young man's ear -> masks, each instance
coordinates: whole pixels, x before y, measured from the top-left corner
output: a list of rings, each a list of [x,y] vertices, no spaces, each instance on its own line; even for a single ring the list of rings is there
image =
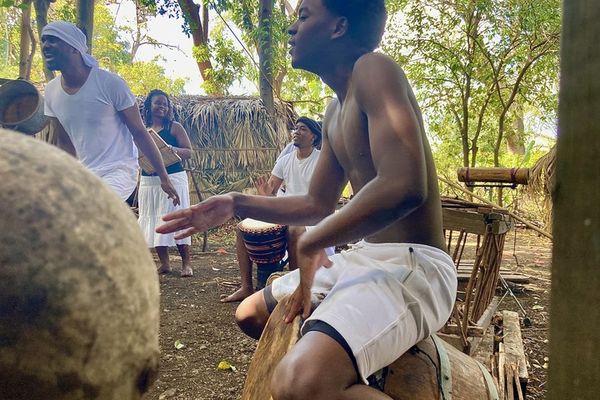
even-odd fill
[[[332,36],[332,38],[336,39],[341,37],[345,35],[347,33],[348,29],[348,21],[347,17],[343,16],[337,18]]]

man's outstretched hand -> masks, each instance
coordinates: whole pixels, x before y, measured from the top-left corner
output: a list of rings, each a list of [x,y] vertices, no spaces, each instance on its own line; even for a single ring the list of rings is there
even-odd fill
[[[213,196],[202,202],[185,209],[176,211],[165,215],[163,219],[166,223],[156,228],[156,232],[161,234],[176,232],[175,239],[179,240],[192,235],[192,234],[206,231],[211,228],[221,225],[233,217],[233,198],[229,195],[222,195],[218,196]]]

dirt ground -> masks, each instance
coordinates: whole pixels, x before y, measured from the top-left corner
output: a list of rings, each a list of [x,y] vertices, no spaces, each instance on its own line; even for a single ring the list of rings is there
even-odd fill
[[[161,306],[160,339],[161,353],[161,364],[158,378],[143,400],[228,400],[240,398],[247,370],[257,342],[245,336],[237,327],[233,319],[236,304],[223,304],[219,302],[220,295],[232,293],[240,282],[235,254],[233,229],[231,225],[209,234],[207,252],[201,252],[201,243],[193,242],[192,261],[195,274],[192,278],[179,278],[179,258],[175,251],[171,256],[174,274],[160,276]],[[529,284],[510,285],[532,323],[531,327],[521,326],[525,350],[528,358],[529,381],[527,399],[536,400],[545,399],[547,366],[551,246],[550,241],[530,231],[516,229],[509,233],[506,239],[502,266],[529,276]],[[518,311],[522,319],[523,315],[514,299],[506,295],[498,310]],[[234,368],[218,369],[223,360]]]

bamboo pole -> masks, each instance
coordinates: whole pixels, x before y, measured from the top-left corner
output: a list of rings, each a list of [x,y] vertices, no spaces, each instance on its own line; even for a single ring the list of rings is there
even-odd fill
[[[507,209],[489,201],[480,196],[477,195],[450,181],[438,175],[438,179],[454,188],[458,189],[471,196],[486,204],[491,206],[499,210],[504,211],[512,217],[517,220],[523,223],[528,227],[543,235],[553,241],[553,236],[549,233],[537,227],[528,221]]]

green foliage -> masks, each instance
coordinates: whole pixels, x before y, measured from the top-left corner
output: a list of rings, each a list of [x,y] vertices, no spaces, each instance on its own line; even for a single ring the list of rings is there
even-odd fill
[[[116,65],[128,63],[132,61],[128,50],[129,44],[120,38],[120,32],[123,27],[115,26],[113,17],[107,7],[101,6],[99,4],[95,6],[94,15],[94,25],[92,45],[94,57],[104,66],[111,68]]]
[[[68,21],[73,23],[77,23],[77,16],[76,3],[63,0],[59,0],[51,4],[53,5],[48,9],[48,22],[56,20],[61,20]]]
[[[137,95],[142,96],[146,95],[151,89],[160,89],[171,95],[179,95],[183,94],[186,81],[182,78],[178,78],[174,80],[165,77],[164,70],[155,60],[151,62],[141,62],[125,63],[116,65],[114,72],[123,78],[128,84],[132,92]]]
[[[400,62],[416,90],[438,159],[438,168],[450,174],[458,166],[465,166],[524,163],[520,156],[509,155],[502,144],[512,125],[520,116],[518,109],[526,109],[525,118],[547,122],[556,120],[558,81],[558,33],[560,29],[560,5],[558,0],[461,0],[443,3],[415,0],[393,2],[399,13],[391,13],[382,50]],[[527,143],[539,132],[527,130],[519,133],[519,139]],[[530,151],[527,155],[529,161],[533,155]]]
[[[94,9],[93,54],[98,60],[101,66],[118,74],[124,78],[134,93],[144,95],[151,89],[159,88],[175,95],[183,93],[185,79],[177,79],[173,80],[165,76],[165,70],[155,60],[148,62],[132,62],[129,50],[130,44],[122,39],[120,33],[129,29],[115,26],[112,16],[104,3],[98,2]],[[4,78],[17,78],[19,71],[18,65],[19,61],[20,12],[17,7],[10,8],[0,8],[0,69]],[[52,3],[48,13],[48,21],[64,20],[76,23],[77,14],[74,2],[59,0]],[[33,58],[31,80],[35,82],[43,82],[45,78],[42,71],[43,63],[40,52],[36,51]]]
[[[20,1],[12,0],[0,0],[0,8],[8,8],[13,7],[19,9],[25,9],[31,6]]]
[[[19,16],[20,12],[15,8],[0,8],[0,30],[1,34],[0,41],[0,66],[2,71],[1,76],[8,78],[14,78],[18,77],[19,47]]]
[[[265,39],[266,32],[259,30],[259,0],[213,0],[202,3],[208,4],[212,13],[209,45],[193,49],[194,57],[197,61],[210,60],[212,69],[207,74],[209,79],[202,84],[207,93],[215,92],[227,94],[234,84],[247,80],[256,83],[256,90],[248,94],[257,95],[259,75],[258,62],[258,49],[260,41]],[[282,100],[292,102],[297,112],[317,117],[323,114],[325,104],[324,99],[331,95],[331,91],[326,88],[317,76],[301,71],[296,71],[291,68],[288,57],[288,28],[293,22],[296,16],[288,16],[279,6],[274,7],[271,21],[273,58],[272,65],[274,96]],[[173,17],[183,16],[186,21],[183,27],[184,32],[190,33],[190,18],[182,13],[176,0],[144,0],[144,3],[155,6],[158,14]]]

